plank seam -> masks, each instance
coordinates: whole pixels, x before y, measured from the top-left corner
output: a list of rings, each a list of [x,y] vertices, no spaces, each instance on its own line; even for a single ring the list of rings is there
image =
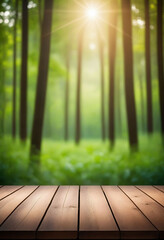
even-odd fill
[[[80,221],[80,187],[79,185],[78,198],[78,215],[77,228],[77,239],[79,239],[79,235]]]
[[[118,228],[119,232],[119,239],[121,239],[121,231],[118,223],[115,216],[114,215],[114,211],[113,213],[112,207],[111,207],[107,197],[102,187],[102,185],[100,185],[102,191],[104,195],[110,210],[111,210],[112,215]]]
[[[53,195],[45,211],[45,212],[42,217],[39,224],[38,225],[38,226],[35,232],[35,239],[39,239],[37,237],[37,233],[40,226],[43,221],[44,218],[53,200],[60,186],[58,186]]]
[[[19,188],[10,193],[4,197],[0,199],[0,201],[14,193],[19,190],[23,188],[24,186],[24,185]]]
[[[164,207],[164,206],[155,199],[145,192],[136,186],[135,187],[149,197],[163,207]],[[158,190],[159,192],[161,191],[159,190]]]
[[[124,193],[124,189],[123,191],[118,185],[118,187],[129,199],[137,208],[145,217],[155,228],[158,232],[158,240],[160,237],[160,232],[157,228],[150,220],[142,211],[134,202],[126,193],[125,191]]]
[[[37,185],[36,189],[35,189],[26,197],[18,204],[15,208],[7,217],[0,225],[1,227],[3,224],[11,215],[24,201],[31,195],[32,195],[34,191],[35,191],[40,187],[38,186]],[[24,187],[24,186],[23,185],[23,187]]]
[[[164,193],[164,191],[160,189],[154,185],[152,185],[153,187],[163,193]]]

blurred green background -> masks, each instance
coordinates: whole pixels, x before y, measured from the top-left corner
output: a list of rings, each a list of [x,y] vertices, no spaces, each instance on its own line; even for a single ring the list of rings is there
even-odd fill
[[[127,122],[125,105],[122,33],[120,29],[122,28],[121,13],[118,14],[117,48],[115,74],[115,120],[116,144],[112,150],[108,139],[108,83],[109,79],[108,60],[108,12],[103,15],[103,20],[99,24],[101,28],[104,46],[105,95],[105,111],[106,141],[101,141],[101,118],[100,65],[97,35],[95,29],[88,28],[85,33],[82,69],[81,114],[81,124],[82,140],[78,146],[74,143],[75,133],[75,114],[77,70],[77,56],[79,25],[78,21],[70,23],[80,16],[80,8],[76,1],[70,0],[55,0],[54,4],[48,82],[42,142],[41,162],[39,166],[29,163],[29,150],[35,99],[37,74],[38,70],[40,27],[38,9],[38,1],[29,1],[28,6],[29,19],[28,54],[28,138],[25,144],[19,140],[19,121],[20,87],[21,47],[21,2],[19,0],[17,30],[17,70],[16,123],[17,135],[15,140],[12,139],[12,119],[13,43],[14,9],[15,1],[3,0],[0,4],[0,135],[0,184],[7,184],[164,184],[164,150],[162,142],[159,103],[159,91],[157,75],[157,41],[156,36],[157,0],[150,0],[151,67],[152,78],[153,110],[153,134],[148,136],[146,122],[146,90],[144,33],[145,35],[144,0],[132,0],[133,47],[134,61],[134,80],[139,142],[139,149],[135,152],[130,152],[128,141]],[[69,141],[64,142],[64,112],[66,77],[67,72],[66,65],[66,49],[70,47],[70,87],[69,110]],[[108,10],[108,3],[104,0],[105,6]]]

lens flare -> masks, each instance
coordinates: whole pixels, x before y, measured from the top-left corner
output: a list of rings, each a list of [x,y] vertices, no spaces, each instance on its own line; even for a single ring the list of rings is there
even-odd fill
[[[93,51],[97,48],[96,47],[95,43],[90,43],[89,45],[89,49]]]
[[[95,20],[98,15],[98,10],[96,8],[92,7],[91,7],[87,9],[86,12],[86,16],[91,20]]]

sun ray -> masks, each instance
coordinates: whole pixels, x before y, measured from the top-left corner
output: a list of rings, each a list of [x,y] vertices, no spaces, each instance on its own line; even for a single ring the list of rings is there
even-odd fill
[[[83,19],[85,17],[83,16],[78,18],[77,18],[61,26],[57,28],[53,31],[51,31],[51,34],[56,32],[72,24],[74,24],[74,23],[79,21]]]
[[[69,13],[67,14],[76,13],[81,13],[81,10],[55,10],[55,13],[60,13],[58,14],[63,13]]]
[[[74,1],[75,3],[85,10],[86,9],[85,6],[82,5],[79,1],[75,0]]]
[[[127,33],[123,32],[120,28],[116,27],[112,24],[111,23],[106,21],[100,17],[98,17],[99,20],[105,23],[115,29],[122,34],[123,34],[129,37],[130,38],[131,38]]]
[[[98,34],[102,35],[101,36],[101,40],[102,38],[104,42],[106,38],[106,37],[103,31],[102,32],[102,27],[99,27],[101,26],[97,23],[96,22],[96,26]]]

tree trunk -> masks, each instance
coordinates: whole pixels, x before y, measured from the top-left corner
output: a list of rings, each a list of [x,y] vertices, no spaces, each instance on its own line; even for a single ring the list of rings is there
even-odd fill
[[[143,133],[145,129],[145,125],[144,110],[144,96],[143,87],[143,83],[142,74],[139,73],[139,83],[140,93],[140,97],[141,101],[140,99],[141,105],[140,104],[141,108],[141,122],[142,129]],[[139,71],[140,73],[140,70]]]
[[[152,105],[152,95],[151,78],[151,71],[150,54],[150,28],[149,11],[149,0],[145,0],[145,48],[146,66],[146,78],[147,86],[146,84],[147,94],[147,127],[148,133],[152,133],[153,131],[153,122]]]
[[[117,78],[117,92],[116,90],[117,97],[116,95],[117,103],[117,112],[118,114],[117,113],[118,121],[118,131],[120,138],[122,135],[122,121],[121,106],[121,81],[120,74]]]
[[[2,68],[0,72],[0,80],[1,78],[0,83],[0,137],[3,137],[5,132],[4,130],[5,116],[5,107],[6,103],[5,88],[5,70],[3,65]],[[4,56],[5,59],[5,53],[3,54]]]
[[[44,16],[43,18],[41,35],[40,52],[39,66],[38,70],[37,87],[36,92],[35,107],[34,114],[32,131],[31,144],[31,155],[38,154],[40,153],[41,145],[42,134],[44,115],[45,106],[46,94],[47,84],[48,70],[49,60],[50,48],[51,26],[52,22],[53,6],[53,0],[45,0],[44,12]]]
[[[117,32],[116,28],[117,24],[117,2],[116,0],[112,0],[111,5],[110,21],[109,28],[109,68],[110,72],[109,77],[109,102],[108,107],[109,105],[108,116],[109,135],[109,139],[112,147],[114,145],[115,135],[115,100],[114,96],[115,88],[115,66],[116,48],[116,38]]]
[[[81,104],[80,99],[81,101],[81,73],[82,57],[83,40],[84,36],[84,26],[81,30],[79,38],[78,51],[78,59],[77,76],[77,87],[76,104],[76,125],[75,140],[76,144],[79,144],[80,139],[81,135]]]
[[[164,65],[163,58],[163,35],[162,31],[163,27],[163,21],[162,17],[163,9],[163,0],[158,0],[157,3],[157,51],[158,69],[158,73],[159,89],[160,105],[161,123],[162,135],[164,135],[164,82],[163,63]]]
[[[20,137],[22,141],[25,141],[27,136],[27,69],[28,51],[28,11],[27,7],[28,3],[28,0],[23,0],[22,3],[22,58],[21,73],[21,77],[20,96]]]
[[[18,10],[18,0],[16,0],[15,5],[15,20],[14,27],[13,40],[14,44],[13,49],[13,101],[12,118],[12,137],[15,138],[16,134],[16,55],[17,45],[16,40],[17,30],[17,26]]]
[[[38,14],[39,20],[40,29],[41,29],[42,23],[42,0],[38,0],[38,8],[39,16]]]
[[[136,113],[135,102],[134,92],[133,73],[133,62],[132,41],[132,36],[131,15],[131,7],[130,0],[122,0],[122,12],[123,32],[123,40],[124,60],[124,65],[125,85],[125,91],[126,103],[127,117],[128,125],[129,141],[131,149],[136,148],[137,148],[138,144],[137,127]]]
[[[104,142],[105,138],[105,116],[104,99],[104,53],[103,42],[101,38],[100,33],[97,28],[98,39],[99,41],[99,49],[100,59],[100,63],[101,79],[101,125],[102,139]]]
[[[66,76],[65,94],[65,141],[69,140],[68,139],[68,118],[69,114],[68,116],[69,112],[69,79],[70,63],[70,53],[69,46],[67,46],[68,50],[65,51],[67,51],[66,54],[66,67],[67,71]]]

